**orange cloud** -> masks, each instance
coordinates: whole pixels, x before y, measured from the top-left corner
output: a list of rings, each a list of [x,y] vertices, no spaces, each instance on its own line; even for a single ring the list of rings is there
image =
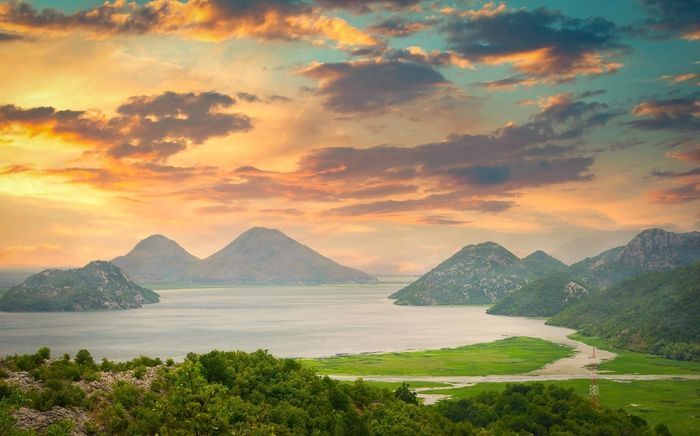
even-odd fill
[[[14,1],[0,5],[0,26],[9,30],[24,32],[56,32],[85,31],[98,38],[121,34],[147,34],[175,35],[199,40],[218,41],[235,38],[255,38],[269,40],[302,40],[313,41],[320,38],[334,41],[341,45],[373,45],[378,43],[373,37],[354,27],[341,18],[325,16],[302,2],[288,2],[273,0],[265,0],[253,2],[240,0],[225,1],[217,0],[153,0],[142,5],[121,0],[107,1],[100,6],[75,12],[71,14],[52,9],[36,10],[30,4]]]

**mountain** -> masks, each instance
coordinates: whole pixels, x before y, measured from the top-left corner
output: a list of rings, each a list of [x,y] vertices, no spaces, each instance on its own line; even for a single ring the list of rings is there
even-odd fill
[[[141,283],[175,282],[181,280],[186,272],[200,262],[198,258],[192,255],[174,241],[162,235],[152,235],[136,244],[128,254],[115,258],[111,262],[123,270],[134,280]]]
[[[288,237],[280,230],[256,227],[245,232],[221,250],[208,257],[189,270],[186,277],[188,281],[200,283],[259,284],[321,284],[344,283],[374,283],[376,279],[360,271],[343,266]]]
[[[550,274],[564,271],[568,268],[564,263],[541,250],[538,250],[523,258],[522,261],[526,268],[534,275],[540,277]]]
[[[533,275],[519,258],[503,247],[493,242],[487,242],[476,245],[468,245],[408,286],[391,295],[396,304],[405,305],[479,304],[488,304],[519,289]]]
[[[669,232],[659,229],[649,229],[640,233],[624,246],[614,248],[594,257],[586,259],[571,266],[569,270],[573,276],[597,288],[606,288],[625,279],[650,271],[663,271],[690,264],[700,259],[700,232],[677,233]]]
[[[0,299],[0,311],[73,311],[130,309],[140,307],[144,304],[159,302],[159,295],[134,283],[124,272],[110,262],[100,261],[93,261],[82,268],[69,270],[49,269],[29,277],[23,283],[8,290]]]
[[[497,315],[526,316],[537,316],[542,317],[554,315],[569,305],[589,297],[590,291],[586,286],[573,280],[569,273],[563,272],[558,272],[533,281],[522,287],[519,291],[506,296],[488,309],[486,313]]]
[[[600,336],[610,340],[612,345],[637,351],[644,351],[679,359],[700,359],[700,324],[697,319],[700,312],[700,263],[696,263],[691,266],[662,272],[652,272],[624,281],[605,290],[599,291],[595,296],[565,309],[549,320],[548,324],[563,326],[577,329],[588,335]]]

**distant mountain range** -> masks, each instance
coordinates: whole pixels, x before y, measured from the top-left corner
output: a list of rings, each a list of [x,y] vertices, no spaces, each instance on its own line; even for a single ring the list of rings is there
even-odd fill
[[[700,260],[700,232],[678,233],[669,232],[659,229],[649,229],[640,233],[624,246],[614,248],[591,258],[586,259],[571,266],[563,274],[547,276],[540,280],[524,286],[521,290],[500,300],[487,311],[491,314],[525,316],[552,316],[581,299],[596,291],[608,288],[626,279],[648,272],[665,271],[687,265]],[[575,299],[571,294],[572,287],[586,290],[577,293]]]
[[[493,241],[475,245],[468,245],[414,282],[390,296],[400,305],[482,304],[492,303],[518,290],[529,281],[550,273],[565,270],[567,266],[540,250],[522,259]]]
[[[122,268],[131,278],[141,283],[241,284],[274,284],[297,285],[354,283],[371,283],[377,281],[374,277],[357,270],[341,265],[287,236],[279,230],[259,227],[255,227],[245,232],[221,250],[202,260],[192,255],[174,241],[160,235],[151,236],[138,243],[128,254],[116,258],[111,261]]]
[[[112,310],[138,308],[145,304],[159,302],[159,295],[151,290],[143,288],[135,283],[115,265],[104,261],[93,261],[81,268],[65,270],[49,269],[33,275],[26,279],[23,283],[8,290],[0,299],[0,311],[67,311]]]

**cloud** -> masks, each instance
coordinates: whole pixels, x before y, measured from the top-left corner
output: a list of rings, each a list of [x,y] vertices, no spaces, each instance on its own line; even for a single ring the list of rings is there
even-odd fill
[[[683,39],[692,40],[700,40],[700,8],[696,0],[642,0],[645,6],[649,17],[644,24],[651,27],[656,31],[667,37],[678,35]]]
[[[219,41],[234,38],[255,38],[267,40],[314,40],[320,38],[331,40],[343,45],[371,45],[376,43],[375,39],[340,18],[321,15],[308,4],[300,0],[153,0],[143,4],[116,0],[105,2],[100,6],[68,13],[58,9],[46,9],[38,10],[28,3],[20,1],[11,1],[0,5],[0,24],[24,32],[47,32],[86,31],[98,37],[103,37],[124,34],[149,34],[176,35],[201,40]]]
[[[691,177],[700,176],[700,167],[697,167],[690,170],[679,172],[665,171],[661,171],[657,169],[652,170],[652,176],[659,178],[676,178]]]
[[[700,130],[700,100],[696,97],[690,96],[667,99],[654,99],[645,101],[635,106],[632,110],[632,114],[639,119],[627,123],[636,127],[649,130],[670,130],[693,131]]]
[[[8,42],[20,40],[26,39],[21,35],[19,35],[10,33],[0,32],[0,43],[4,42]]]
[[[665,75],[660,78],[670,83],[668,85],[676,85],[685,82],[699,80],[694,84],[700,87],[700,73],[682,73],[684,74],[669,75]]]
[[[492,65],[511,64],[518,76],[550,83],[560,83],[574,80],[578,76],[597,75],[611,73],[623,66],[609,59],[614,53],[625,48],[619,41],[619,31],[613,23],[599,17],[580,19],[566,17],[560,13],[542,8],[530,11],[522,9],[514,10],[492,9],[487,13],[468,15],[462,18],[454,18],[443,27],[450,48],[472,62]]]
[[[224,136],[236,132],[244,132],[252,129],[252,120],[246,115],[224,112],[235,104],[235,98],[215,92],[179,93],[169,91],[159,95],[130,97],[128,101],[117,108],[115,116],[109,117],[99,112],[89,111],[57,110],[52,107],[37,107],[25,109],[12,105],[0,106],[0,128],[24,127],[33,132],[45,132],[72,141],[96,146],[100,152],[117,159],[128,158],[150,161],[163,161],[193,145],[201,144],[210,138]]]
[[[368,13],[376,9],[380,9],[399,10],[417,6],[422,0],[315,0],[314,3],[324,8],[331,9],[344,9],[353,11],[357,13]]]
[[[331,215],[372,216],[443,211],[472,211],[496,213],[515,206],[513,199],[521,189],[564,183],[590,180],[593,157],[580,152],[574,144],[584,133],[607,122],[616,114],[603,103],[574,101],[569,94],[561,94],[542,101],[541,110],[522,126],[508,125],[487,135],[454,135],[443,141],[411,147],[377,146],[368,148],[332,147],[313,150],[301,158],[295,171],[288,172],[274,172],[251,167],[242,167],[232,172],[229,180],[180,192],[189,198],[226,204],[244,199],[281,198],[291,200],[342,204],[327,209]]]
[[[324,97],[324,107],[332,111],[350,113],[368,113],[384,111],[394,106],[409,102],[430,95],[448,83],[444,76],[429,66],[410,62],[375,60],[359,60],[355,61],[332,63],[314,63],[302,70],[300,74],[318,81],[318,93]]]
[[[430,28],[435,24],[435,20],[422,20],[418,21],[414,20],[410,20],[402,17],[390,17],[370,25],[367,30],[374,34],[377,34],[388,37],[406,37]]]
[[[691,183],[679,187],[652,192],[651,195],[652,200],[659,203],[670,204],[674,204],[687,203],[700,200],[700,183]]]

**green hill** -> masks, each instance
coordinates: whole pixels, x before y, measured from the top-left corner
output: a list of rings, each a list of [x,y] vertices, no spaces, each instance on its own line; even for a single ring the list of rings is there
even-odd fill
[[[548,324],[570,327],[580,330],[583,334],[599,336],[608,339],[613,346],[638,351],[644,351],[684,360],[700,360],[700,323],[698,319],[700,312],[700,262],[690,266],[669,271],[647,273],[596,293],[594,297],[567,308],[549,320]]]
[[[569,305],[589,297],[590,291],[586,286],[573,280],[569,273],[562,272],[550,275],[527,284],[517,292],[506,296],[488,309],[486,313],[497,315],[524,316],[539,316],[543,317],[555,315]]]
[[[65,311],[110,310],[138,308],[145,304],[159,302],[159,295],[151,290],[140,287],[115,265],[104,261],[93,261],[82,268],[69,270],[51,269],[32,275],[21,284],[10,289],[0,299],[0,310],[17,312],[36,311]]]

